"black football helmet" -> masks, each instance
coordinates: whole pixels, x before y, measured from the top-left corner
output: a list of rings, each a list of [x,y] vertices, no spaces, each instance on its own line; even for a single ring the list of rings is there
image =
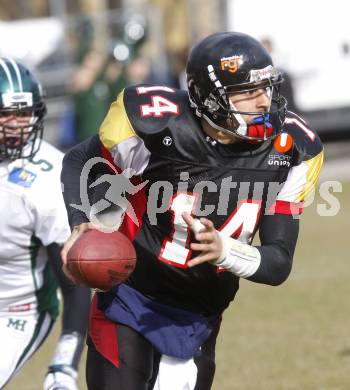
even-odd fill
[[[0,58],[0,157],[4,157],[13,160],[21,158],[32,158],[39,148],[43,132],[43,119],[46,113],[46,106],[43,100],[41,85],[35,77],[25,66],[11,58]],[[12,120],[15,116],[16,120]]]
[[[279,88],[283,80],[282,74],[273,65],[272,59],[260,42],[248,35],[236,32],[224,32],[210,35],[196,45],[190,53],[186,67],[188,91],[191,105],[196,109],[196,114],[206,120],[211,126],[220,131],[230,132],[243,139],[258,142],[274,137],[281,131],[285,118],[287,101],[280,93]],[[228,95],[235,93],[252,91],[267,88],[271,103],[269,111],[263,112],[247,112],[239,111],[229,102]],[[252,122],[247,124],[241,115],[252,115]]]

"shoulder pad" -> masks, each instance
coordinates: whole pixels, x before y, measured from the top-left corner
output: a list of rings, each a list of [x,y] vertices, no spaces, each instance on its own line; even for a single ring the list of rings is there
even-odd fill
[[[307,123],[307,122],[294,113],[288,112],[285,121],[283,128],[283,133],[288,133],[291,137],[293,141],[294,151],[297,164],[303,161],[312,159],[323,151],[323,146],[321,141],[318,135]]]
[[[148,135],[159,133],[168,128],[173,121],[182,113],[185,108],[189,106],[187,93],[167,86],[149,85],[139,85],[132,87],[126,88],[124,94],[124,104],[127,115],[132,126],[137,135],[144,139]]]

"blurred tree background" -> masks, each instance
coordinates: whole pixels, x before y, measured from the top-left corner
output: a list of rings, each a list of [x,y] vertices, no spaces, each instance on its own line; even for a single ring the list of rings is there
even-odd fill
[[[64,149],[96,132],[110,104],[122,88],[129,84],[141,82],[165,83],[177,87],[185,87],[184,76],[184,69],[189,47],[197,40],[208,34],[223,28],[226,0],[214,2],[207,0],[179,0],[175,3],[169,0],[9,0],[2,0],[0,6],[0,32],[3,31],[0,40],[0,55],[12,56],[30,66],[37,73],[47,95],[48,115],[46,122],[45,139]]]

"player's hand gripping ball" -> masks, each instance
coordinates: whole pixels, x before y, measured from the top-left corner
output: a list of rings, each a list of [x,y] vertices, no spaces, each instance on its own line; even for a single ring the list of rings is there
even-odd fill
[[[83,233],[75,242],[67,253],[67,265],[68,269],[78,283],[93,288],[105,291],[109,290],[113,287],[127,280],[135,268],[136,264],[136,254],[134,246],[126,236],[119,232],[105,233],[99,230],[91,229]]]

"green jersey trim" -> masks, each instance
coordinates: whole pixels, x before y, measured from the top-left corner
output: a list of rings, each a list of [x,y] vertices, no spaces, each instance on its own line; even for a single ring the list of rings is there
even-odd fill
[[[41,240],[34,235],[31,238],[31,242],[29,248],[30,255],[31,261],[31,267],[33,282],[35,288],[35,292],[37,303],[37,308],[38,312],[49,312],[53,320],[55,320],[59,313],[59,301],[57,295],[57,288],[58,286],[57,281],[48,260],[45,265],[43,272],[43,285],[39,288],[35,275],[35,271],[37,267],[38,256],[39,250],[42,246]]]

